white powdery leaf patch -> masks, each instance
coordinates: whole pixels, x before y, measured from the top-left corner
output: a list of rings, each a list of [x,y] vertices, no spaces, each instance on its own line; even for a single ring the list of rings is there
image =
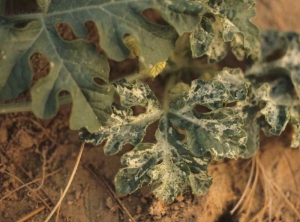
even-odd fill
[[[300,107],[298,106],[291,108],[291,122],[294,129],[294,134],[293,132],[291,146],[293,148],[299,148],[300,146],[300,114],[299,116]]]
[[[171,121],[175,126],[186,131],[187,137],[187,145],[189,150],[196,156],[201,156],[207,152],[211,152],[216,160],[226,157],[231,158],[238,158],[246,151],[247,135],[243,128],[243,121],[239,112],[231,108],[224,108],[225,104],[236,101],[243,101],[246,97],[249,85],[243,77],[240,69],[225,69],[219,73],[210,81],[197,80],[193,81],[189,92],[180,97],[172,103],[168,114]],[[201,104],[213,110],[207,113],[199,113],[193,109],[197,104]]]
[[[210,162],[210,155],[204,155],[201,157],[196,157],[190,152],[182,141],[183,137],[173,128],[168,120],[167,116],[164,116],[160,121],[159,128],[156,133],[157,144],[143,143],[139,144],[131,151],[123,155],[121,160],[122,164],[127,165],[127,167],[120,170],[115,179],[116,188],[119,193],[130,193],[141,187],[143,182],[148,182],[155,195],[159,198],[169,202],[173,201],[178,194],[182,194],[188,190],[188,186],[192,187],[193,193],[200,194],[206,193],[212,182],[212,178],[207,175],[207,167]]]
[[[262,114],[265,115],[267,122],[271,125],[272,129],[271,128],[270,132],[276,135],[280,134],[286,127],[288,123],[289,119],[289,115],[290,110],[289,107],[279,106],[274,103],[269,102],[261,111]],[[284,116],[288,116],[287,117],[282,123],[282,118],[280,118],[278,117],[282,115],[282,112]]]
[[[260,111],[265,117],[265,118],[267,122],[270,126],[269,132],[274,135],[280,135],[281,133],[286,127],[289,121],[290,117],[290,106],[284,105],[280,105],[290,103],[289,98],[288,96],[285,97],[281,95],[277,96],[276,94],[272,93],[274,87],[277,87],[278,81],[275,81],[270,83],[265,83],[262,85],[257,89],[254,88],[253,91],[257,100],[262,101],[266,103],[264,107]]]
[[[121,80],[113,84],[116,90],[116,91],[120,96],[121,100],[121,104],[119,105],[112,106],[112,116],[100,127],[98,132],[94,133],[89,133],[85,131],[81,133],[80,138],[85,141],[97,145],[101,144],[106,138],[107,141],[104,147],[104,152],[108,155],[114,154],[121,150],[122,146],[128,143],[135,145],[139,144],[142,140],[146,132],[146,129],[151,123],[160,118],[163,113],[161,106],[157,99],[149,87],[149,86],[138,81],[135,84],[127,82],[125,80]],[[134,117],[131,107],[138,105],[145,107],[146,112]]]

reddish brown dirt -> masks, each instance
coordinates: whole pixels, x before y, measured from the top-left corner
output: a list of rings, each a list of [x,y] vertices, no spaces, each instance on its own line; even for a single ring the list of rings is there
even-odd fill
[[[231,216],[229,212],[241,197],[247,183],[250,174],[251,160],[225,160],[214,163],[209,167],[209,173],[214,179],[214,183],[206,195],[199,197],[188,193],[177,198],[175,202],[170,204],[157,200],[146,186],[133,194],[119,197],[123,204],[134,218],[138,221],[187,222],[212,222],[249,221],[254,218],[254,221],[269,221],[269,213],[272,221],[300,221],[289,204],[290,202],[299,213],[300,205],[300,154],[299,149],[288,149],[290,132],[288,129],[282,136],[269,138],[262,137],[261,150],[257,155],[257,159],[264,167],[267,177],[263,176],[261,169],[257,167],[257,185],[253,192],[253,198],[247,199],[249,192],[245,199],[243,209]],[[30,113],[24,113],[0,115],[0,187],[0,221],[10,222],[19,220],[32,213],[27,221],[39,222],[44,220],[58,200],[66,184],[73,169],[80,145],[76,132],[68,130],[68,120],[71,108],[67,105],[60,108],[58,114],[50,120],[40,120]],[[74,180],[59,210],[52,221],[95,222],[129,221],[127,216],[120,209],[113,199],[107,187],[103,183],[104,179],[112,189],[114,176],[120,167],[120,156],[132,147],[126,146],[122,152],[112,156],[104,156],[102,146],[94,147],[87,144]],[[263,1],[258,1],[258,16],[254,20],[261,28],[278,28],[282,30],[300,30],[297,20],[300,8],[293,0]],[[37,63],[36,80],[45,73],[45,61],[37,61],[40,57],[36,55],[33,62]],[[115,73],[126,72],[128,61],[118,64],[112,61]],[[31,183],[26,187],[20,188],[24,183]],[[281,189],[272,189],[275,183]],[[89,36],[91,40],[99,38],[96,36]],[[272,207],[264,209],[270,202]],[[264,193],[270,196],[264,199]],[[152,138],[146,138],[148,142]],[[11,192],[19,188],[17,192]],[[43,209],[38,213],[34,212]]]

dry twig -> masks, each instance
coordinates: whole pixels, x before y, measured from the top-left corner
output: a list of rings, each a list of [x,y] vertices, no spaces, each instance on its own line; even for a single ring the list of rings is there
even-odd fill
[[[16,192],[21,189],[39,181],[43,179],[41,178],[37,178],[39,179],[36,179],[28,183],[24,184],[17,188],[9,192],[3,196],[0,200],[0,202],[15,192]],[[45,179],[59,172],[60,170],[61,172],[61,169],[57,169],[59,170],[56,170],[50,173],[45,175]],[[36,190],[31,189],[34,191]]]
[[[95,176],[98,181],[105,186],[111,195],[114,201],[116,202],[120,209],[122,211],[126,214],[131,221],[131,222],[135,222],[135,220],[127,209],[126,207],[119,198],[118,196],[110,186],[102,175],[98,175],[95,171],[93,166],[90,163],[86,168],[91,174]]]
[[[40,207],[26,215],[21,218],[22,219],[17,220],[17,222],[23,222],[31,218],[37,214],[42,211],[47,207],[44,206],[42,206]]]

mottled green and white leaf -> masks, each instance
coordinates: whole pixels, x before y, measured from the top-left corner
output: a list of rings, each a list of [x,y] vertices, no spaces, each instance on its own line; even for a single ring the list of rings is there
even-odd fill
[[[275,135],[280,135],[285,128],[289,121],[290,117],[290,109],[293,103],[292,92],[293,88],[288,78],[283,77],[263,84],[256,89],[254,86],[253,91],[255,95],[255,99],[258,101],[262,101],[265,103],[264,107],[260,111],[265,117],[265,119],[271,128],[266,130]],[[265,133],[267,133],[265,128]]]
[[[245,152],[246,148],[247,134],[242,128],[243,124],[243,120],[232,109],[228,108],[219,109],[208,113],[198,113],[192,110],[186,111],[184,108],[180,110],[170,110],[169,118],[173,124],[181,129],[186,131],[188,142],[187,140],[188,147],[194,155],[203,155],[207,152],[211,152],[216,160],[227,157],[228,158],[238,158]]]
[[[160,118],[163,112],[157,99],[147,84],[144,84],[138,81],[134,84],[121,79],[113,84],[117,93],[119,94],[121,103],[122,104],[113,106],[113,113],[103,125],[99,128],[97,132],[93,133],[83,130],[80,135],[80,139],[88,143],[91,143],[96,146],[102,143],[106,138],[107,140],[104,149],[105,154],[110,155],[117,153],[127,143],[134,145],[136,145],[141,142],[146,132],[146,129],[148,125]],[[137,105],[142,106],[146,108],[146,112],[134,117],[131,107]]]
[[[230,0],[222,1],[224,0],[219,0],[215,1],[195,1],[199,4],[203,4],[206,14],[203,15],[202,20],[192,34],[190,38],[192,51],[194,58],[205,54],[208,55],[210,62],[219,61],[226,55],[227,51],[226,42],[230,42],[231,48],[237,59],[242,60],[250,54],[254,57],[258,57],[257,53],[259,34],[259,30],[255,25],[250,22],[250,18],[255,17],[255,4],[253,0],[248,1]]]
[[[246,75],[251,76],[264,76],[269,75],[273,73],[279,73],[289,76],[296,91],[299,99],[300,97],[300,68],[299,64],[300,50],[300,42],[299,35],[295,33],[289,32],[286,33],[277,31],[266,31],[262,33],[261,46],[261,52],[263,56],[260,61],[257,62],[247,70]],[[283,52],[282,56],[275,60],[270,62],[266,61],[269,55],[276,56],[276,52]],[[270,49],[266,52],[264,52],[266,48]]]
[[[291,109],[291,122],[294,129],[293,135],[292,136],[291,147],[294,148],[299,148],[300,146],[300,107],[298,106],[296,106]]]
[[[172,126],[165,115],[160,121],[159,128],[156,133],[157,144],[143,143],[139,144],[131,151],[123,155],[121,160],[122,164],[127,165],[127,167],[120,170],[116,176],[115,180],[115,184],[117,192],[123,194],[131,193],[142,186],[142,182],[149,182],[154,194],[159,198],[170,202],[174,200],[177,195],[184,193],[190,185],[193,192],[200,195],[206,193],[212,182],[212,178],[207,175],[207,167],[210,162],[210,155],[206,154],[200,157],[194,156],[187,148],[183,142],[184,136],[178,133],[176,129]]]
[[[236,106],[233,107],[234,111],[243,119],[243,124],[242,129],[244,129],[247,134],[247,140],[246,145],[247,149],[245,151],[241,156],[243,158],[251,158],[259,148],[259,135],[260,129],[259,118],[261,115],[259,111],[259,106],[257,101],[253,99],[253,98],[252,94],[247,100],[243,101],[238,101],[236,105]]]
[[[225,42],[231,42],[233,41],[232,45],[233,47],[232,52],[236,55],[237,59],[242,60],[244,55],[248,55],[252,53],[256,53],[256,49],[258,45],[259,35],[259,29],[255,25],[250,22],[250,18],[254,17],[256,15],[255,6],[255,1],[253,0],[244,1],[234,0],[218,0],[214,1],[209,1],[208,4],[212,9],[213,13],[219,14],[222,21],[223,29],[222,34]],[[245,53],[240,53],[242,48]],[[252,55],[255,57],[258,55]]]
[[[225,70],[224,75],[221,72],[216,78],[211,81],[206,82],[201,80],[196,80],[192,82],[190,91],[173,101],[170,105],[168,116],[173,124],[181,129],[186,131],[188,139],[187,140],[188,147],[193,154],[199,156],[203,155],[207,152],[211,152],[217,160],[225,157],[232,158],[237,158],[245,152],[247,137],[246,132],[242,129],[243,121],[241,117],[231,108],[223,108],[225,102],[236,101],[236,99],[245,99],[248,85],[241,81],[236,85],[240,94],[237,98],[233,92],[236,89],[232,87],[232,91],[226,88],[230,86],[229,82],[231,75],[226,72],[230,70]],[[194,110],[194,108],[198,103],[212,109],[213,111],[206,113],[200,113]]]
[[[243,73],[241,69],[236,69],[224,68],[223,70],[215,75],[214,80],[222,83],[228,91],[231,96],[232,97],[228,99],[228,102],[238,101],[245,100],[247,96],[248,89],[250,85],[250,81],[249,83],[245,78]]]
[[[210,81],[204,81],[199,79],[192,81],[190,90],[187,94],[186,102],[189,107],[193,107],[197,104],[203,105],[213,110],[224,107],[225,103],[230,103],[235,101],[244,100],[246,97],[249,85],[242,76],[242,73],[240,69],[234,69],[224,68],[222,71],[217,73],[214,78]]]

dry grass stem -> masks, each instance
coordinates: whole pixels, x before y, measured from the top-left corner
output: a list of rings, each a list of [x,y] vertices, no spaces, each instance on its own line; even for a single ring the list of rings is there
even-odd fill
[[[26,215],[21,218],[22,219],[17,220],[17,222],[24,222],[29,219],[36,215],[37,214],[45,209],[45,206],[42,206],[40,207]]]
[[[9,192],[3,196],[0,200],[0,202],[2,201],[9,196],[14,193],[25,187],[29,187],[28,186],[41,180],[43,179],[41,178],[37,178],[39,179],[36,179],[28,183],[24,184],[17,188]],[[59,170],[56,170],[51,173],[45,175],[45,179],[59,172],[60,170],[61,172],[61,169],[57,169]],[[33,188],[32,191],[35,191]]]
[[[238,202],[235,206],[230,212],[231,215],[233,215],[238,208],[239,208],[243,201],[250,186],[251,182],[253,178],[253,176],[255,165],[253,161],[251,161],[251,169],[248,181],[245,189],[241,197]]]
[[[80,161],[84,148],[85,143],[83,141],[78,155],[78,156],[74,167],[72,173],[68,182],[63,193],[53,209],[52,210],[48,216],[45,220],[45,222],[48,222],[56,211],[60,205],[69,189],[70,186],[74,178],[76,172],[78,168]]]
[[[121,211],[127,215],[131,222],[135,222],[135,220],[127,209],[126,207],[119,198],[118,196],[110,186],[107,182],[103,176],[97,174],[95,171],[93,166],[89,164],[86,168],[91,174],[95,176],[98,181],[100,181],[100,183],[104,185],[107,190],[108,190],[111,195],[113,200],[116,202],[119,207]]]
[[[27,188],[29,191],[34,193],[38,199],[40,199],[41,202],[49,209],[51,209],[49,205],[45,202],[43,198],[39,195],[27,185],[19,178],[6,171],[0,170],[0,172],[6,173],[7,174],[15,179]]]
[[[256,161],[259,168],[262,173],[262,175],[269,186],[270,190],[272,190],[275,194],[279,194],[284,200],[286,203],[300,220],[300,214],[293,204],[286,196],[283,192],[282,190],[275,182],[268,178],[267,174],[264,167],[258,158],[257,157]]]
[[[56,213],[56,217],[55,222],[58,222],[59,221],[59,217],[60,213],[61,203],[58,208]],[[62,188],[60,191],[60,197],[61,197],[63,193]]]

